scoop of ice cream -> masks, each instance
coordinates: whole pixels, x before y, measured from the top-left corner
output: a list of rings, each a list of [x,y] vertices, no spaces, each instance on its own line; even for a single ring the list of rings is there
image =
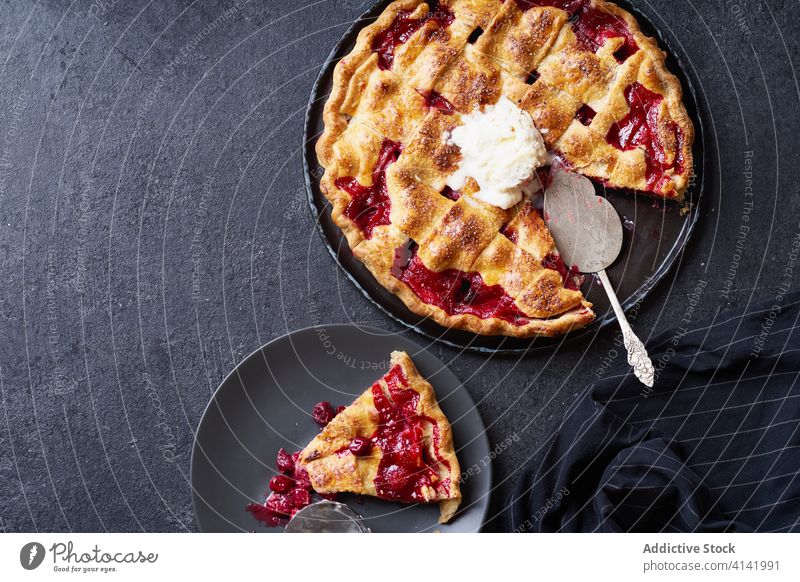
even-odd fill
[[[449,141],[460,148],[462,157],[458,169],[447,179],[447,185],[454,190],[462,190],[469,176],[476,181],[480,189],[474,196],[487,203],[506,210],[521,201],[526,190],[530,187],[536,169],[548,163],[548,156],[544,142],[530,115],[505,97],[501,97],[497,103],[462,116],[462,124],[451,131]]]

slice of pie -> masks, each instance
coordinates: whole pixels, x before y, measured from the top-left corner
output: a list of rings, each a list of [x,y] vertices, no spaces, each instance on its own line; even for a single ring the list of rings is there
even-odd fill
[[[592,305],[583,298],[575,272],[563,263],[541,216],[542,194],[532,187],[511,207],[488,204],[483,185],[471,177],[459,190],[448,186],[465,161],[464,150],[453,141],[454,132],[476,114],[507,100],[531,119],[549,155],[567,168],[614,188],[625,188],[668,199],[682,200],[692,174],[693,125],[682,102],[681,83],[666,69],[665,56],[655,40],[643,34],[634,17],[610,2],[596,0],[397,0],[359,34],[354,49],[335,66],[333,87],[324,110],[325,129],[316,146],[318,158],[325,171],[320,187],[332,206],[332,218],[343,231],[353,252],[385,288],[399,296],[412,311],[444,325],[486,335],[555,336],[593,321]],[[545,168],[536,177],[546,187]]]
[[[330,494],[346,492],[374,496],[382,499],[406,503],[440,503],[440,524],[449,521],[455,514],[461,502],[459,465],[454,448],[450,423],[439,408],[432,386],[419,374],[411,359],[405,352],[396,351],[391,354],[391,369],[351,404],[336,415],[299,455],[298,464],[307,471],[312,487],[317,493]]]

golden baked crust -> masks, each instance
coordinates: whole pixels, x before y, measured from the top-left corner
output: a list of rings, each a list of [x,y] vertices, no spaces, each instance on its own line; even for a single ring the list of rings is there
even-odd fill
[[[465,114],[506,97],[530,113],[548,148],[574,170],[613,187],[630,188],[673,199],[682,199],[692,172],[693,126],[683,105],[680,83],[665,67],[665,55],[654,40],[644,35],[632,15],[605,0],[397,0],[359,34],[354,48],[335,68],[332,92],[324,108],[325,129],[316,146],[319,162],[326,169],[320,187],[332,205],[332,218],[343,231],[353,251],[385,288],[398,295],[414,313],[435,319],[439,324],[480,334],[525,337],[560,334],[593,321],[594,314],[566,269],[554,270],[558,254],[533,200],[526,200],[506,212],[474,198],[478,186],[471,178],[460,193],[449,192],[444,183],[460,164],[460,149],[445,138]],[[446,282],[463,288],[451,292]]]
[[[391,354],[391,370],[334,418],[307,446],[299,455],[298,462],[308,473],[313,489],[322,494],[347,492],[373,496],[404,502],[440,503],[440,524],[449,521],[456,512],[461,501],[460,482],[460,467],[455,453],[450,423],[440,409],[432,386],[420,375],[411,359],[405,352],[396,351]],[[387,441],[381,432],[387,426],[383,414],[392,415],[392,421],[403,423],[404,434],[416,434],[420,440],[412,443],[403,438],[403,455],[419,446],[420,456],[410,458],[423,464],[407,477],[397,478],[397,472],[393,470],[391,483],[381,482],[384,477],[382,461],[393,462],[379,444]],[[370,439],[375,443],[357,457],[349,448],[355,438]],[[399,410],[408,415],[398,421],[395,412]],[[409,491],[413,491],[414,499],[404,497]],[[382,401],[376,403],[379,395]]]

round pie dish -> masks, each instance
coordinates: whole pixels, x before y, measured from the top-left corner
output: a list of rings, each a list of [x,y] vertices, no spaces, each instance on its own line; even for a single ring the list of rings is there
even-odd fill
[[[667,44],[645,20],[607,2],[451,1],[434,6],[406,0],[376,5],[345,34],[316,83],[307,115],[305,160],[310,199],[331,252],[362,291],[397,319],[434,338],[463,347],[496,351],[519,351],[553,344],[546,339],[593,324],[598,313],[600,325],[613,321],[602,291],[588,276],[582,283],[562,261],[541,217],[541,193],[505,211],[477,200],[475,182],[455,193],[445,185],[447,176],[457,169],[461,152],[446,139],[464,116],[506,97],[530,114],[552,154],[570,169],[591,177],[625,220],[626,238],[621,256],[609,272],[626,309],[642,299],[678,258],[695,224],[703,177],[702,134],[690,81],[671,50],[665,54],[658,46]],[[546,188],[546,170],[536,176]],[[588,24],[600,26],[600,33],[587,31]]]

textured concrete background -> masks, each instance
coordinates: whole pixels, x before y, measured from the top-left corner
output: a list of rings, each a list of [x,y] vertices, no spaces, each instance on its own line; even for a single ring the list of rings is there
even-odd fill
[[[304,190],[300,155],[303,113],[313,80],[333,44],[369,2],[364,0],[278,1],[159,1],[9,0],[0,7],[0,530],[180,531],[194,529],[188,473],[193,431],[214,388],[240,359],[273,337],[321,321],[368,323],[407,333],[371,306],[338,271],[314,229]],[[799,92],[792,60],[799,61],[800,25],[797,1],[643,0],[635,2],[659,26],[672,32],[694,72],[706,115],[712,180],[699,228],[680,264],[634,315],[641,334],[677,324],[688,314],[691,327],[734,306],[779,299],[782,286],[796,286],[798,274],[790,270],[790,249],[800,227],[798,177]],[[512,442],[496,459],[492,516],[501,508],[516,470],[550,434],[577,392],[620,357],[613,329],[584,343],[521,359],[464,354],[436,344],[429,349],[450,364],[477,402],[493,443]],[[752,193],[744,172],[752,164]]]

